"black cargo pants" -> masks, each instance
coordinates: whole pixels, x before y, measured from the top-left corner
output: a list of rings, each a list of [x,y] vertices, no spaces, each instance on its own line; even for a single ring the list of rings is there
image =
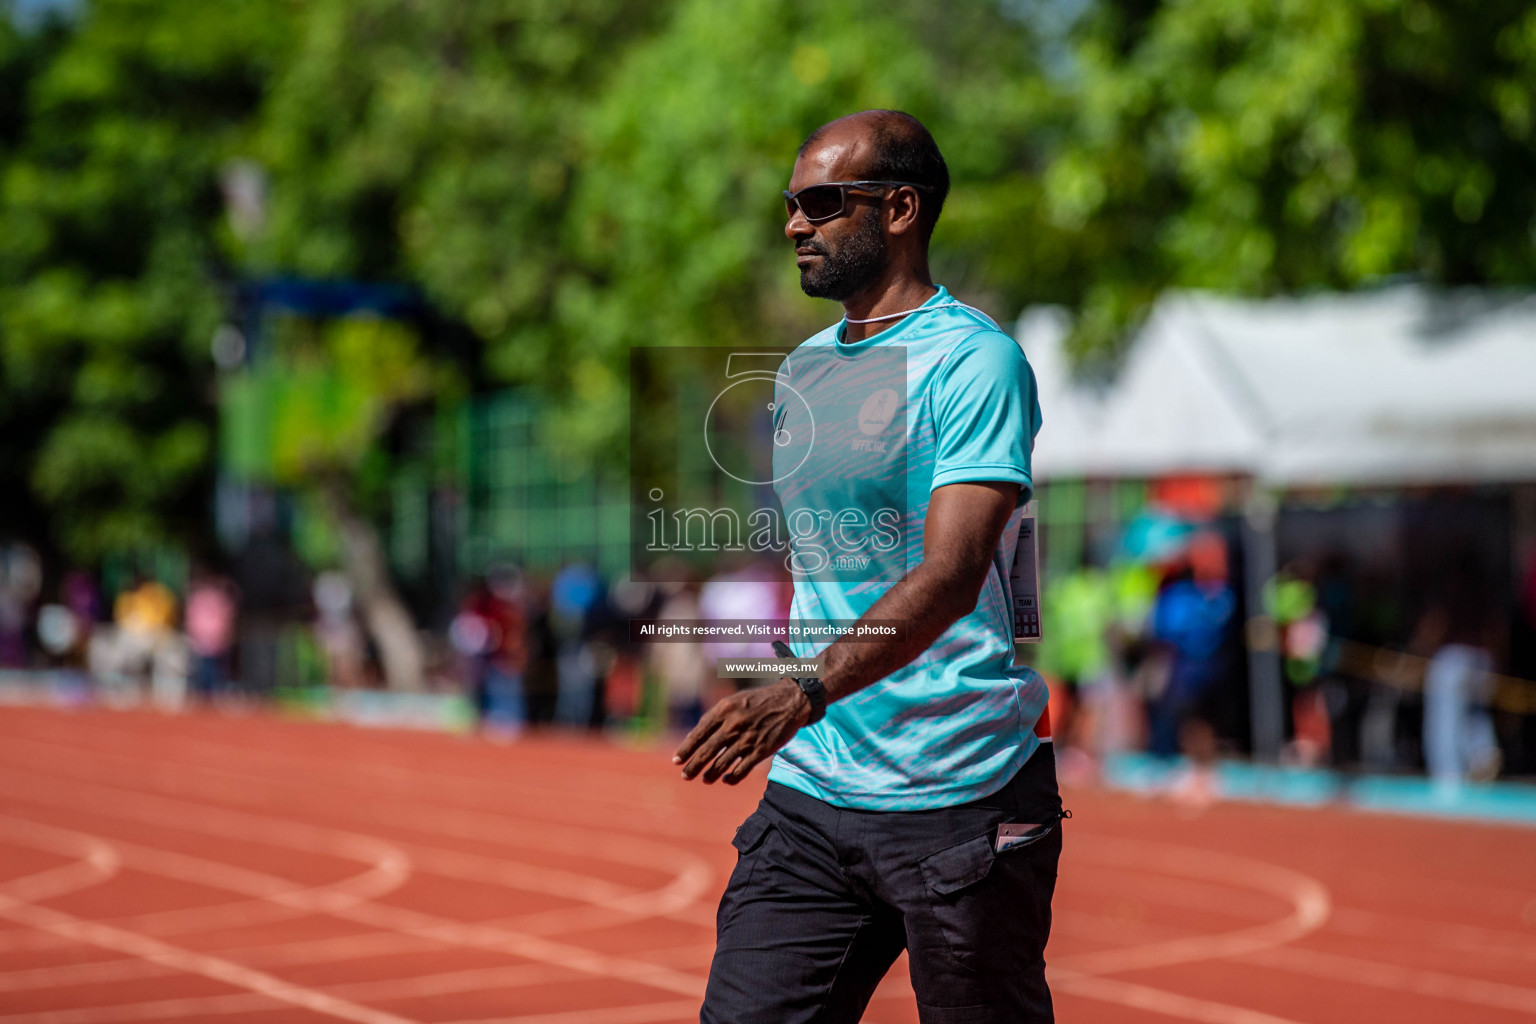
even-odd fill
[[[838,808],[775,782],[732,841],[740,856],[718,910],[716,947],[700,1024],[839,1024],[857,1022],[878,983],[905,947],[922,1024],[1043,1024],[1054,1020],[1043,962],[1061,842],[1060,809],[1052,745],[1043,743],[1008,784],[991,796],[958,806],[918,812],[873,812]],[[997,826],[1004,823],[1049,824],[1049,830],[1028,845],[994,853]]]

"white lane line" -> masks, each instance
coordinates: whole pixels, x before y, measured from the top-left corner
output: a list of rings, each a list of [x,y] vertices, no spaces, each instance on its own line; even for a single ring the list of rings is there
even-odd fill
[[[659,913],[682,913],[709,889],[712,873],[698,856],[636,839],[617,840],[598,832],[553,825],[534,831],[515,828],[502,818],[457,812],[445,816],[425,810],[407,814],[395,824],[482,840],[499,839],[571,853],[598,855],[660,871],[664,863],[677,873],[666,886],[651,892],[574,892],[562,886],[563,896],[604,897],[615,914],[606,924],[639,919]],[[538,947],[539,936],[500,926],[501,939],[482,929],[474,932],[453,931],[451,924],[438,923],[427,927],[448,927],[450,931],[421,931],[422,922],[412,922],[413,934],[464,944],[465,936],[474,937],[470,944],[536,959],[557,955],[581,956],[591,971],[650,982],[666,991],[691,994],[702,989],[702,981],[691,975],[667,971],[647,977],[622,958],[595,957],[573,946]],[[516,867],[495,860],[423,847],[407,846],[419,870],[522,889],[541,888],[518,874]],[[113,788],[112,812],[120,815],[124,802],[151,814],[156,823],[224,834],[230,817],[264,817],[228,810],[214,816],[186,814],[186,801]],[[40,775],[56,786],[102,788]],[[579,918],[548,931],[569,931],[588,924]],[[260,829],[245,827],[235,830],[242,838],[253,837]],[[88,806],[99,813],[105,810],[94,797]],[[691,921],[708,928],[713,921]],[[368,923],[391,928],[372,918]]]
[[[245,901],[219,907],[190,908],[170,913],[181,919],[190,919],[198,926],[190,930],[204,930],[221,925],[248,926],[278,917],[297,917],[331,906],[347,906],[383,895],[401,886],[411,875],[411,860],[402,852],[386,844],[341,843],[332,851],[339,856],[373,855],[374,863],[364,872],[324,886],[303,886],[264,876],[248,876],[246,890],[253,888],[263,893],[258,902]],[[0,992],[146,978],[173,972],[168,966],[143,959],[31,969],[26,971],[0,973]],[[211,886],[227,888],[208,877],[207,861],[177,860],[178,854],[119,844],[118,849],[133,848],[139,858],[159,858],[160,873],[184,881],[205,882]],[[143,932],[131,921],[107,922],[128,931]],[[239,868],[220,866],[218,878],[225,881]]]
[[[659,1022],[697,1020],[700,1005],[694,1001],[681,1002],[669,1002],[608,1008],[469,1020],[449,1022],[451,1024],[655,1024]]]
[[[1167,939],[1136,946],[1057,958],[1047,972],[1054,991],[1205,1024],[1299,1024],[1293,1020],[1259,1011],[1106,977],[1108,973],[1243,956],[1273,949],[1318,930],[1327,920],[1333,906],[1328,889],[1315,879],[1276,864],[1213,851],[1133,839],[1091,836],[1075,847],[1074,857],[1114,868],[1156,872],[1268,894],[1291,904],[1292,912],[1285,917],[1252,927],[1214,934]]]
[[[1079,975],[1064,971],[1055,971],[1050,980],[1052,991],[1111,1003],[1162,1015],[1207,1024],[1302,1024],[1295,1020],[1245,1008],[1170,992],[1117,979]]]
[[[1244,961],[1271,968],[1418,995],[1445,999],[1490,1008],[1536,1015],[1536,989],[1422,969],[1382,963],[1365,959],[1293,948],[1270,950],[1241,957]]]
[[[235,929],[292,920],[309,912],[303,909],[258,901],[242,900],[232,903],[101,919],[103,923],[165,939],[187,934],[205,933],[223,928]],[[58,984],[67,984],[149,977],[170,973],[167,969],[139,960],[115,960],[90,964],[75,964],[0,973],[0,991],[53,986],[49,972],[56,972]],[[28,931],[20,934],[37,940],[0,945],[0,953],[15,949],[50,949],[74,945],[68,940],[50,934]],[[409,949],[423,949],[429,944],[411,939]],[[120,966],[122,974],[107,970],[114,965]],[[92,968],[100,968],[104,973],[99,974]]]
[[[0,834],[9,837],[13,843],[77,859],[68,864],[9,881],[0,886],[0,896],[21,903],[51,899],[99,884],[115,876],[120,869],[121,859],[111,845],[93,837],[85,837],[27,820],[0,816]]]
[[[1224,883],[1240,890],[1257,890],[1291,903],[1293,912],[1283,918],[1242,929],[1059,958],[1056,965],[1077,975],[1112,973],[1237,956],[1284,945],[1317,930],[1326,922],[1333,907],[1328,889],[1316,879],[1269,862],[1206,850],[1140,840],[1095,836],[1076,845],[1073,856],[1080,862],[1095,862],[1112,868],[1127,865],[1174,875]]]
[[[61,895],[67,883],[62,874],[66,869],[53,869],[53,881],[34,881],[31,886],[10,885],[0,890],[0,917],[78,942],[123,953],[228,984],[268,998],[360,1024],[418,1024],[410,1019],[360,1006],[212,956],[191,952],[146,936],[80,918],[27,901]],[[12,819],[2,819],[0,825],[13,840],[68,855],[81,848],[98,876],[111,876],[123,859],[121,848],[93,835]]]
[[[468,924],[381,903],[313,899],[313,890],[293,891],[287,881],[243,868],[121,842],[116,848],[135,868],[282,903],[385,930],[503,953],[547,964],[570,967],[584,974],[620,979],[691,997],[702,994],[705,978],[622,957],[605,955],[579,947],[492,926]],[[258,816],[229,811],[209,812],[188,802],[42,777],[45,785],[29,787],[25,799],[51,806],[68,801],[99,815],[164,823],[168,813],[178,828],[202,831],[220,821],[240,821],[243,827]],[[273,828],[265,830],[264,843],[281,847],[300,836],[305,847],[315,842],[315,829]]]

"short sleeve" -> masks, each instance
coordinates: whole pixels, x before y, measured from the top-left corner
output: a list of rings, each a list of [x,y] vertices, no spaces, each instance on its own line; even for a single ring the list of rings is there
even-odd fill
[[[1000,331],[984,330],[971,335],[958,344],[936,375],[930,400],[934,412],[936,458],[931,488],[962,482],[1011,481],[1021,485],[1019,503],[1029,500],[1032,491],[1031,458],[1033,442],[1042,422],[1033,372],[1018,343]]]

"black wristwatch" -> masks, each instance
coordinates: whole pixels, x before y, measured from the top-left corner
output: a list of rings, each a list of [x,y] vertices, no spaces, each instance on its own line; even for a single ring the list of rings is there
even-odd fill
[[[826,709],[826,696],[824,687],[821,680],[817,678],[791,678],[798,685],[810,702],[811,710],[807,725],[813,725],[824,717]]]
[[[820,679],[789,677],[798,685],[811,704],[811,712],[807,725],[815,724],[824,717],[827,703],[824,687]],[[791,659],[795,657],[791,648],[782,641],[776,640],[771,643],[775,653],[781,658]]]

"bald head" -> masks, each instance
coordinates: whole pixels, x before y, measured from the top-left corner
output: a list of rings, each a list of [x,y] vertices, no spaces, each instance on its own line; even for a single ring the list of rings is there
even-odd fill
[[[837,147],[846,151],[848,165],[859,168],[856,176],[861,179],[902,181],[928,186],[930,190],[920,193],[919,209],[925,237],[931,233],[942,209],[950,184],[947,166],[933,138],[924,125],[910,114],[892,110],[867,110],[836,119],[814,130],[801,145],[797,155],[803,157],[811,150],[826,147]]]

